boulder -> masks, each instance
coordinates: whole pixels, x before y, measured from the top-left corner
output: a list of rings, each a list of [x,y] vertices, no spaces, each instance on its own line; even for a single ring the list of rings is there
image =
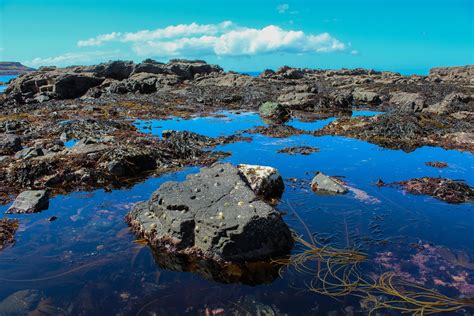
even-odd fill
[[[143,62],[136,65],[132,74],[144,73],[157,74],[163,74],[167,73],[167,70],[164,63],[162,63],[149,59],[143,61]]]
[[[413,93],[399,92],[391,95],[390,99],[390,103],[397,105],[401,110],[405,111],[409,111],[418,112],[422,111],[425,106],[425,98],[418,93]]]
[[[109,78],[117,80],[122,80],[128,78],[134,70],[135,66],[133,62],[129,61],[111,61],[113,62],[103,63],[93,67],[93,72],[95,76],[100,77]]]
[[[28,191],[24,191],[18,195],[13,204],[6,212],[12,214],[25,213],[35,213],[44,210],[48,209],[49,205],[49,198],[47,192],[44,190],[32,190]]]
[[[112,82],[109,87],[109,91],[112,93],[122,94],[129,93],[139,93],[146,94],[155,92],[157,89],[156,85],[158,80],[157,76],[153,74],[143,73],[138,73],[133,75],[129,78],[125,80]]]
[[[22,146],[21,145],[21,139],[19,136],[12,134],[0,134],[0,155],[10,155],[15,153],[20,150],[21,150]]]
[[[311,187],[313,191],[320,193],[344,194],[348,192],[348,189],[338,180],[332,177],[326,175],[320,172],[318,172],[311,182]]]
[[[375,92],[362,89],[356,89],[352,94],[354,101],[358,103],[370,104],[371,105],[376,105],[381,103],[381,99],[378,93]]]
[[[288,66],[283,66],[276,71],[276,74],[286,79],[300,79],[304,77],[304,73],[301,69],[293,68],[292,68]]]
[[[209,74],[215,72],[219,73],[224,71],[222,68],[216,65],[212,65],[208,64],[204,61],[198,60],[191,61],[189,60],[175,59],[170,61],[166,65],[166,69],[175,74],[182,80],[189,80],[193,79],[195,75],[200,74],[198,75]]]
[[[279,103],[273,102],[264,102],[259,108],[259,113],[263,118],[272,120],[281,123],[286,121],[289,119],[290,113],[286,106],[283,105]]]
[[[287,106],[292,109],[297,109],[301,110],[314,107],[318,102],[319,98],[316,94],[308,92],[289,92],[282,95],[278,98],[278,102],[282,104]]]
[[[86,93],[90,88],[95,87],[99,85],[103,82],[103,79],[92,76],[79,74],[66,74],[58,77],[54,85],[54,91],[59,99],[70,99],[80,97]]]
[[[423,109],[424,112],[434,113],[439,115],[452,113],[458,111],[466,110],[468,111],[473,108],[474,104],[473,105],[474,97],[461,93],[451,93],[438,103],[432,104]]]
[[[256,194],[263,197],[267,199],[276,198],[280,198],[283,193],[284,189],[284,185],[283,180],[278,170],[272,167],[244,164],[240,164],[237,166],[247,183]]]
[[[202,168],[199,173],[189,175],[184,182],[167,182],[154,192],[150,200],[136,205],[126,218],[135,233],[141,238],[145,238],[153,248],[172,253],[205,258],[217,262],[233,262],[258,260],[288,254],[293,244],[291,233],[280,214],[268,204],[260,199],[244,179],[240,169],[230,164],[214,164],[213,166]]]

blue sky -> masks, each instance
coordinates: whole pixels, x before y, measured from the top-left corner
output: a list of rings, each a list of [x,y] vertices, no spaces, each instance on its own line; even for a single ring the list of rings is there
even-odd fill
[[[255,71],[287,65],[301,67],[321,68],[362,67],[411,73],[426,73],[430,67],[439,66],[474,64],[474,0],[394,0],[270,1],[218,1],[84,0],[0,0],[0,61],[20,61],[32,66],[49,65],[91,64],[112,59],[140,60],[152,58],[162,61],[177,57],[198,58],[219,64],[227,70]]]

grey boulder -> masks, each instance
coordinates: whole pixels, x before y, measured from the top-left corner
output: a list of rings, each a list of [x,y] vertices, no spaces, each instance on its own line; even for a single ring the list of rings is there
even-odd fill
[[[259,198],[249,185],[238,168],[230,164],[216,164],[202,169],[199,173],[189,175],[184,182],[167,182],[154,192],[150,200],[136,205],[126,218],[133,231],[141,238],[145,238],[153,248],[170,253],[208,259],[215,262],[233,262],[258,260],[288,254],[293,244],[291,232],[279,213],[268,204]]]
[[[21,145],[21,140],[19,136],[12,134],[0,134],[0,155],[10,155],[15,153],[20,150],[21,150],[22,146]]]
[[[46,210],[49,206],[49,198],[47,192],[44,190],[32,190],[28,191],[25,191],[19,194],[15,200],[13,204],[6,212],[12,214],[31,213],[41,212],[39,211]]]

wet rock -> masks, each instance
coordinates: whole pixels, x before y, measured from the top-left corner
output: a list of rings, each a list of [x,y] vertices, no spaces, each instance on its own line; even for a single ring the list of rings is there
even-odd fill
[[[283,105],[279,103],[273,102],[264,102],[259,108],[259,113],[263,118],[268,119],[275,122],[280,123],[287,121],[289,119],[290,113],[286,106]]]
[[[247,183],[252,189],[256,195],[261,196],[267,199],[280,198],[283,193],[284,189],[284,185],[283,180],[278,170],[272,167],[244,164],[239,164],[237,167],[241,173],[244,177]]]
[[[427,162],[424,164],[431,167],[440,168],[444,168],[448,167],[448,164],[445,162],[435,161],[433,162]]]
[[[190,174],[184,182],[167,182],[154,192],[150,200],[139,204],[125,218],[139,238],[146,238],[151,246],[167,252],[178,253],[205,258],[216,261],[239,261],[263,259],[288,253],[293,243],[290,231],[278,212],[257,197],[247,182],[243,180],[239,169],[229,164],[216,164],[211,167],[202,168],[199,174]]]
[[[424,178],[417,178],[405,181],[396,182],[396,184],[400,185],[407,191],[413,194],[420,195],[429,195],[449,203],[455,203],[474,202],[474,188],[462,181],[458,181],[442,178],[422,177]]]
[[[10,244],[14,242],[14,237],[15,233],[19,226],[19,221],[15,219],[1,218],[0,219],[0,251],[4,249]]]
[[[404,111],[408,111],[419,112],[423,110],[426,102],[424,97],[423,97],[418,93],[412,93],[400,92],[391,95],[390,99],[390,103],[392,103],[400,107],[400,109]]]
[[[298,154],[305,155],[309,155],[311,154],[319,151],[319,149],[314,147],[308,146],[297,146],[293,147],[288,147],[278,150],[278,153],[283,153],[293,155]]]
[[[24,191],[18,195],[13,204],[6,212],[12,214],[23,213],[34,213],[42,211],[48,209],[49,205],[49,198],[47,192],[44,190],[33,190],[29,191]]]
[[[271,125],[269,126],[257,126],[256,128],[249,130],[246,131],[246,133],[253,134],[259,134],[271,137],[280,138],[284,138],[297,135],[308,134],[304,130],[298,129],[294,127],[287,125]]]
[[[36,310],[41,301],[45,298],[44,294],[40,291],[35,289],[28,289],[24,290],[18,291],[5,298],[4,300],[0,302],[0,315],[17,316],[43,314],[40,310]]]
[[[21,139],[19,136],[12,134],[0,134],[0,156],[3,155],[10,155],[15,153],[20,150],[21,150],[22,146],[21,145]]]
[[[320,172],[318,172],[311,182],[311,187],[313,191],[321,193],[344,194],[348,192],[347,187],[342,184],[341,181],[333,177],[328,176]]]

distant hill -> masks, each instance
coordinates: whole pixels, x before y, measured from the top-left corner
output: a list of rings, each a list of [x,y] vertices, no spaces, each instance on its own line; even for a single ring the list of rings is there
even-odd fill
[[[0,62],[0,76],[12,76],[21,74],[27,72],[34,71],[35,69],[27,67],[18,62]]]

